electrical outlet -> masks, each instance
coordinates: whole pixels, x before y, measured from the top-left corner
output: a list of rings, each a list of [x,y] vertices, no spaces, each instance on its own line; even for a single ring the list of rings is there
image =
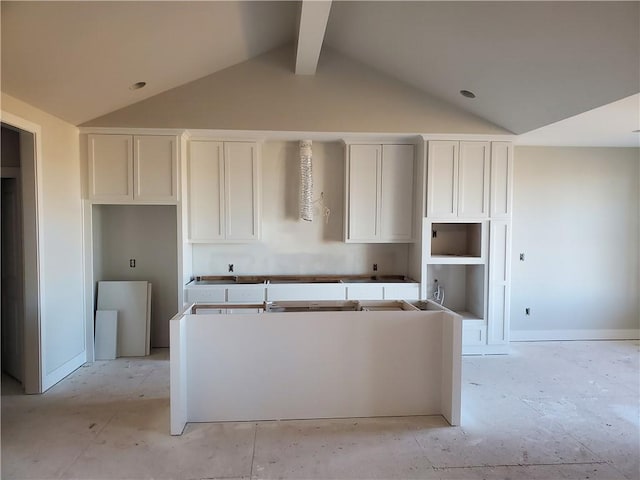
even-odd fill
[[[129,263],[130,268],[135,268],[136,264],[136,260],[135,259],[131,259],[130,258]]]
[[[234,272],[234,265],[232,264],[228,264],[228,272]]]
[[[519,258],[520,261],[524,261],[525,259],[525,255],[524,253],[520,253]]]
[[[377,264],[373,264],[373,271],[377,271],[378,270],[378,266]]]
[[[529,307],[526,307],[525,310],[525,314],[526,316],[530,316],[531,310]]]

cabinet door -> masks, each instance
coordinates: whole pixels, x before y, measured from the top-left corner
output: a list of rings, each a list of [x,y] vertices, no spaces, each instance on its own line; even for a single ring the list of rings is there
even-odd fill
[[[512,184],[513,168],[513,147],[511,143],[507,142],[492,142],[491,147],[491,176],[490,199],[490,216],[493,218],[508,218],[511,214]]]
[[[132,137],[128,135],[88,135],[88,148],[89,198],[94,201],[103,202],[120,202],[133,200],[133,158]]]
[[[394,242],[411,241],[413,236],[414,174],[414,147],[410,145],[383,145],[382,150],[381,173],[381,240]]]
[[[254,241],[260,238],[259,224],[260,218],[260,211],[259,170],[257,144],[253,142],[225,142],[224,146],[225,190],[225,197],[226,240],[231,241]]]
[[[188,168],[189,202],[189,236],[192,241],[219,241],[224,238],[223,191],[224,166],[222,142],[200,141],[191,141]]]
[[[458,203],[458,217],[469,218],[488,218],[490,165],[490,142],[460,142],[459,162]]]
[[[463,346],[479,346],[486,345],[486,326],[478,323],[473,320],[463,323],[462,342]],[[463,355],[465,352],[463,348]]]
[[[346,241],[357,242],[378,241],[380,234],[380,220],[379,216],[381,200],[379,193],[380,177],[381,147],[377,145],[350,145],[349,150],[349,156],[347,164],[347,210]]]
[[[507,344],[509,340],[510,296],[510,223],[506,221],[500,220],[491,222],[490,235],[489,268],[489,284],[487,344]]]
[[[177,177],[177,155],[178,143],[175,136],[134,136],[134,199],[141,202],[160,203],[174,203],[178,200],[177,189],[178,184]]]
[[[429,141],[428,148],[427,201],[427,216],[435,218],[452,218],[457,216],[458,206],[458,153],[459,143],[455,141]]]

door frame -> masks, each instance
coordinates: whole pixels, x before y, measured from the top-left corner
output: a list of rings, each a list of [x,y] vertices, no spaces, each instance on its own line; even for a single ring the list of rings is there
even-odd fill
[[[24,301],[24,331],[23,386],[26,394],[43,393],[43,351],[42,307],[44,300],[44,286],[40,275],[44,257],[44,243],[41,235],[44,230],[41,209],[43,194],[41,178],[42,170],[42,131],[41,126],[5,111],[0,111],[0,119],[2,123],[33,135],[33,150],[27,158],[21,144],[20,158],[21,162],[21,179],[24,277],[23,281]]]

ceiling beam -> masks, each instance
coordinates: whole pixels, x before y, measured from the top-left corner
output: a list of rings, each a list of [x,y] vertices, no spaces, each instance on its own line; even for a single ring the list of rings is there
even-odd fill
[[[315,75],[331,6],[331,0],[303,0],[301,5],[296,57],[295,75]]]

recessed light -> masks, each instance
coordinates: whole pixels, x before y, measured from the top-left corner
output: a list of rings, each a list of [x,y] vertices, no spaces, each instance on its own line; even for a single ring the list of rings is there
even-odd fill
[[[460,90],[460,94],[465,97],[468,98],[475,98],[476,96],[474,93],[468,90]]]
[[[136,82],[129,87],[131,91],[132,90],[135,90],[140,89],[146,86],[146,82]]]

